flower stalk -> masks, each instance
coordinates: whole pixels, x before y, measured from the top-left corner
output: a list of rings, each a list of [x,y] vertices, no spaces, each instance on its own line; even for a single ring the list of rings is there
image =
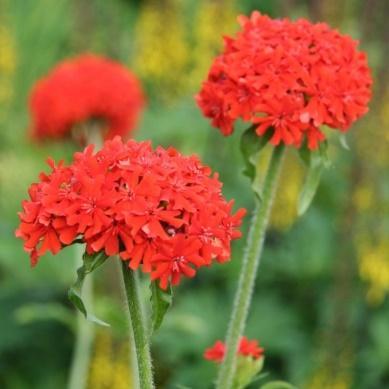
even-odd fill
[[[270,160],[267,173],[263,184],[261,200],[256,199],[256,208],[253,215],[249,231],[238,287],[236,294],[226,339],[226,354],[220,368],[216,388],[219,389],[230,389],[233,383],[236,369],[238,344],[245,327],[255,282],[257,271],[259,265],[264,243],[265,235],[273,202],[285,148],[284,144],[274,148]]]
[[[120,260],[122,268],[123,283],[128,307],[130,324],[131,346],[135,348],[135,353],[137,362],[138,380],[138,387],[141,389],[154,389],[151,355],[150,352],[148,328],[144,316],[142,308],[142,302],[139,285],[139,281],[137,273],[128,267],[128,263]]]

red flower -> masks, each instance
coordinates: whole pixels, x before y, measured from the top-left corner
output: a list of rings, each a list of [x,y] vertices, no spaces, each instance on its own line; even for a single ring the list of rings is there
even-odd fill
[[[167,245],[161,244],[159,251],[155,253],[152,259],[152,264],[154,269],[151,274],[151,280],[160,279],[160,284],[161,288],[166,289],[170,280],[173,286],[179,283],[181,275],[184,275],[191,278],[197,273],[192,265],[199,268],[208,262],[201,256],[200,251],[202,244],[196,237],[188,237],[183,234],[176,234]]]
[[[139,82],[133,74],[122,65],[112,60],[92,55],[84,55],[59,63],[48,75],[37,82],[32,91],[30,98],[30,108],[32,119],[32,133],[34,137],[39,139],[50,138],[61,138],[70,135],[75,126],[89,120],[100,120],[106,128],[105,138],[111,138],[117,135],[123,136],[134,129],[144,105],[144,96]],[[79,133],[77,137],[83,137]]]
[[[264,352],[263,348],[259,347],[258,341],[254,340],[249,341],[246,337],[242,337],[240,341],[238,350],[236,354],[246,357],[250,357],[254,359],[258,359],[263,356]],[[226,352],[226,347],[224,343],[220,341],[216,341],[213,346],[205,350],[204,354],[204,358],[208,360],[212,360],[220,364],[223,360]]]
[[[226,350],[225,344],[221,341],[216,341],[214,345],[211,347],[205,350],[204,354],[204,358],[207,360],[211,360],[220,363],[223,361]]]
[[[230,241],[241,236],[237,229],[245,212],[242,208],[236,214],[232,214],[232,202],[227,202],[222,196],[220,183],[216,175],[211,176],[211,171],[195,157],[185,157],[172,149],[166,150],[160,147],[153,151],[149,143],[131,141],[124,143],[118,137],[106,142],[102,150],[94,154],[92,146],[88,146],[82,153],[76,153],[71,166],[56,165],[50,160],[51,174],[41,174],[39,183],[32,185],[29,192],[30,200],[23,202],[23,211],[20,215],[21,223],[16,235],[24,240],[24,248],[30,254],[32,266],[36,264],[40,255],[50,250],[54,255],[65,246],[72,244],[76,239],[85,242],[89,255],[103,250],[110,256],[118,254],[133,270],[141,266],[143,271],[150,274],[152,280],[159,280],[161,288],[167,288],[169,283],[177,286],[182,276],[193,277],[199,267],[211,265],[213,261],[222,262],[230,258]]]
[[[224,135],[230,135],[237,118],[257,125],[256,132],[260,137],[270,130],[274,131],[270,142],[275,145],[282,143],[299,147],[306,138],[309,149],[314,149],[326,138],[319,129],[322,124],[345,132],[352,123],[367,112],[367,105],[370,99],[372,81],[365,54],[357,50],[358,43],[330,28],[324,23],[313,24],[303,19],[293,22],[288,19],[274,20],[255,11],[250,18],[242,16],[238,19],[242,28],[234,38],[225,38],[224,52],[215,59],[210,69],[208,76],[196,98],[199,106],[205,116],[211,119],[212,125],[220,129]]]
[[[253,340],[249,341],[246,337],[242,337],[239,346],[238,354],[245,356],[250,356],[255,359],[256,359],[260,358],[263,354],[264,353],[264,349],[260,347],[257,340]]]

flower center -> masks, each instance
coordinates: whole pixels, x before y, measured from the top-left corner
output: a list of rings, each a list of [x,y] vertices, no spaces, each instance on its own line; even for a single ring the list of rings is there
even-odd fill
[[[175,256],[177,257],[173,258],[173,263],[172,268],[173,272],[178,272],[180,271],[179,267],[180,263],[185,263],[186,261],[184,256]]]

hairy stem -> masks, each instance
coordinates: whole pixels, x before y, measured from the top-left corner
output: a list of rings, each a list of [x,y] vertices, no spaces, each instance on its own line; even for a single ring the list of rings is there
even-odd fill
[[[269,164],[267,173],[264,180],[261,201],[257,201],[250,227],[238,286],[236,293],[232,312],[227,333],[226,344],[227,351],[223,362],[220,368],[216,387],[219,389],[229,389],[232,387],[236,369],[238,343],[242,335],[245,328],[255,282],[257,272],[263,247],[266,230],[272,205],[285,147],[282,145],[274,148]]]
[[[142,302],[139,287],[139,282],[137,273],[128,268],[127,263],[122,261],[122,272],[125,292],[129,313],[131,332],[130,330],[131,340],[131,345],[135,346],[139,384],[139,389],[154,389],[151,357],[149,343],[148,329],[142,309]]]

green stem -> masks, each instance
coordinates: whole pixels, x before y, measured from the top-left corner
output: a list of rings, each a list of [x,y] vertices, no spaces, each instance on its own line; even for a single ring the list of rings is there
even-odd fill
[[[145,321],[142,309],[142,305],[139,287],[139,282],[137,273],[129,269],[126,262],[121,261],[122,263],[122,272],[126,297],[129,311],[132,340],[132,344],[135,348],[139,381],[139,388],[144,389],[154,389],[152,367],[149,343],[148,328]]]
[[[264,180],[261,200],[257,201],[256,208],[253,215],[250,228],[237,291],[235,297],[234,303],[226,339],[226,355],[220,368],[216,388],[219,389],[229,389],[232,387],[236,368],[238,344],[245,328],[255,282],[257,272],[263,247],[266,230],[273,201],[285,147],[282,145],[274,148],[269,164],[267,173]]]
[[[68,384],[68,389],[85,389],[88,377],[89,366],[93,340],[94,340],[94,328],[93,323],[85,319],[85,317],[79,312],[77,312],[77,323],[75,344],[73,354],[69,377]],[[82,293],[84,302],[89,309],[93,305],[93,280],[90,274],[84,281]],[[84,245],[75,245],[76,253],[76,269],[82,265],[82,256],[85,248]]]

